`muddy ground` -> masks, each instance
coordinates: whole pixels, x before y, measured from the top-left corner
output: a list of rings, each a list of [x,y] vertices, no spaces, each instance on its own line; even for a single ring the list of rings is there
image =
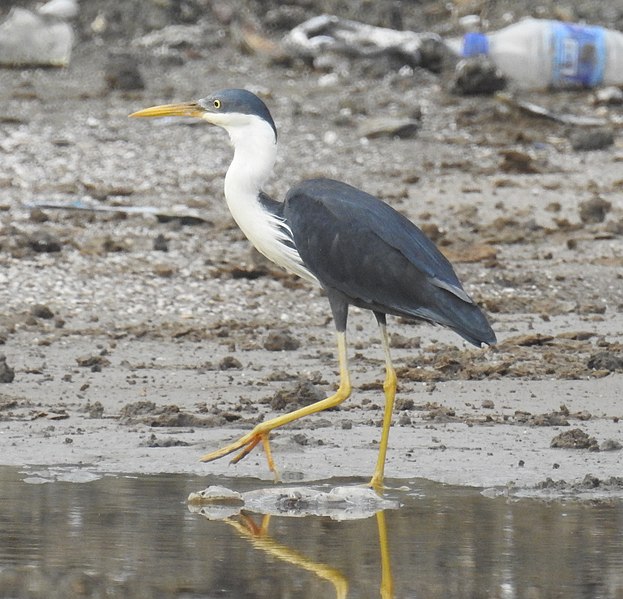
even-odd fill
[[[215,3],[144,3],[130,15],[110,3],[85,2],[75,28],[79,37],[69,69],[0,70],[0,353],[0,462],[81,481],[105,472],[170,472],[270,476],[258,450],[238,465],[198,463],[199,455],[232,440],[260,421],[326,395],[336,387],[337,371],[332,323],[321,291],[269,265],[252,252],[226,210],[221,185],[232,153],[225,132],[184,120],[131,121],[128,113],[153,104],[195,99],[221,87],[248,87],[264,96],[279,128],[281,151],[268,192],[278,198],[298,179],[321,175],[343,179],[379,196],[419,224],[453,261],[467,291],[486,309],[500,342],[494,349],[478,351],[443,329],[391,318],[393,354],[401,383],[386,473],[391,479],[424,478],[467,485],[576,491],[599,486],[621,491],[623,468],[623,154],[621,105],[596,104],[593,92],[525,93],[521,97],[555,111],[604,119],[596,135],[614,136],[597,150],[574,149],[587,128],[534,118],[489,96],[463,97],[447,93],[447,74],[403,67],[394,60],[335,60],[325,71],[283,56],[274,48],[287,28],[319,10],[312,2],[263,11],[253,3],[236,7]],[[338,476],[369,477],[374,465],[382,415],[383,356],[372,316],[354,308],[348,325],[354,396],[340,408],[287,427],[274,435],[273,449],[284,480],[315,480]],[[439,1],[417,5],[361,4],[370,23],[433,30],[445,35],[458,31],[456,18]],[[579,18],[614,26],[622,22],[623,5],[565,4],[512,3],[514,14]],[[140,36],[169,22],[191,27],[201,13],[206,33],[198,41],[169,47],[136,45]],[[137,62],[145,89],[121,90],[109,57],[121,53]],[[419,129],[406,136],[368,135],[373,118],[416,119]],[[32,207],[52,203],[114,208],[110,213]],[[501,22],[504,5],[487,13],[492,28]],[[124,212],[126,206],[153,208],[160,216]]]

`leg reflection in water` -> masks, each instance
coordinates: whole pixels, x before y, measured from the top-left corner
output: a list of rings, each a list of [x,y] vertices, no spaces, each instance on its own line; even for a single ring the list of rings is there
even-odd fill
[[[336,599],[346,599],[348,591],[348,581],[340,571],[327,564],[315,561],[294,550],[289,547],[278,542],[267,533],[271,516],[263,514],[261,524],[257,525],[251,516],[246,514],[241,515],[224,521],[235,528],[241,535],[249,539],[254,547],[263,551],[275,558],[313,573],[320,578],[328,581],[335,587]]]
[[[349,582],[346,576],[341,571],[329,564],[313,560],[296,550],[275,540],[268,532],[271,515],[261,515],[261,519],[258,523],[251,514],[241,513],[221,520],[231,526],[243,537],[248,539],[254,547],[276,559],[312,573],[318,577],[331,583],[334,587],[336,599],[346,599],[348,595]],[[377,522],[381,570],[380,599],[394,599],[394,594],[385,511],[378,511],[375,515]],[[203,515],[211,519],[204,511]]]

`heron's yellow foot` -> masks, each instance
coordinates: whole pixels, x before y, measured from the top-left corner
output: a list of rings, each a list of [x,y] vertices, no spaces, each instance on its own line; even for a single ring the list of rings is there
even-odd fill
[[[382,495],[385,488],[383,481],[385,476],[375,473],[371,479],[367,486],[376,492],[377,494]]]
[[[213,452],[204,455],[199,459],[204,462],[210,462],[235,452],[240,451],[237,455],[232,458],[231,463],[237,463],[245,457],[261,442],[263,446],[269,468],[275,478],[275,482],[279,482],[279,474],[273,459],[269,439],[269,433],[259,429],[257,427],[233,443]]]

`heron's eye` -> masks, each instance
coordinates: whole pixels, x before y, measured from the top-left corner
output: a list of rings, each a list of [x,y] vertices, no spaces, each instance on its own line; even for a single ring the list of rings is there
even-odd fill
[[[213,102],[213,105],[215,109],[220,109],[221,107],[221,102],[219,99],[215,99]]]

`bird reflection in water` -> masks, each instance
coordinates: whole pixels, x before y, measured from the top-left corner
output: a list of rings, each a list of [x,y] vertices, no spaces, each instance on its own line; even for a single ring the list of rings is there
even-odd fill
[[[334,586],[336,598],[343,599],[348,596],[349,582],[343,572],[331,564],[314,560],[295,549],[276,540],[268,531],[272,516],[295,518],[306,517],[329,518],[333,521],[367,521],[374,515],[376,519],[381,572],[380,595],[382,599],[394,599],[393,582],[385,510],[399,508],[399,502],[378,496],[370,489],[357,486],[337,486],[325,492],[324,487],[318,488],[309,487],[269,488],[240,493],[215,485],[197,493],[191,493],[188,499],[188,507],[191,512],[200,514],[210,521],[221,521],[233,527],[243,538],[248,539],[255,548],[274,558],[298,568],[311,572],[321,579],[329,582]]]

